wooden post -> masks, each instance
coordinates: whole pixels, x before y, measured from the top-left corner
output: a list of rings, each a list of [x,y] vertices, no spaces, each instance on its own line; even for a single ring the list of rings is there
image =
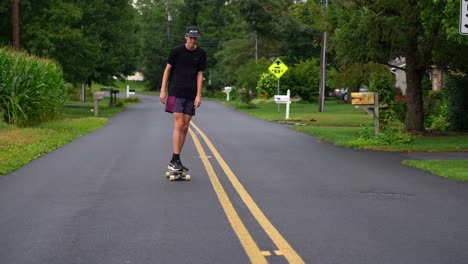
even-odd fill
[[[19,46],[20,48],[19,41],[19,15],[18,0],[12,0],[12,13],[13,33],[13,44],[14,50],[19,51]]]
[[[376,135],[380,133],[379,113],[379,97],[377,92],[375,93],[374,94],[374,113],[375,129],[375,133]]]

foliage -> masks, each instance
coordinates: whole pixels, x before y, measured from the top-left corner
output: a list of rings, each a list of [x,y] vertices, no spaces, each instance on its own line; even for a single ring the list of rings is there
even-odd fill
[[[447,104],[448,108],[447,121],[449,122],[449,126],[448,130],[455,131],[468,132],[468,91],[468,76],[464,75],[458,75],[456,76],[448,76],[448,80],[446,84],[445,88],[447,92]]]
[[[395,92],[394,88],[395,80],[394,76],[388,70],[386,71],[373,72],[370,76],[369,87],[369,91],[379,92],[379,102],[383,104],[392,104],[394,101]]]
[[[425,122],[425,127],[430,131],[438,131],[442,132],[446,131],[449,126],[447,119],[448,111],[447,96],[445,92],[441,91],[432,91],[426,96],[424,100]]]
[[[245,64],[240,67],[236,72],[237,80],[237,86],[247,89],[244,94],[243,101],[248,103],[252,99],[255,97],[257,92],[256,87],[262,73],[266,72],[268,67],[270,63],[266,59],[260,58],[257,63],[253,60],[251,60]]]
[[[5,122],[18,126],[25,126],[56,118],[62,110],[65,99],[65,91],[61,68],[58,64],[53,61],[31,56],[23,52],[14,52],[4,49],[0,49],[0,111],[2,111]]]
[[[402,145],[407,144],[411,144],[413,140],[413,136],[410,134],[404,131],[404,127],[401,122],[395,121],[390,122],[392,123],[387,122],[385,129],[382,129],[376,136],[374,127],[368,127],[364,126],[362,130],[359,133],[359,139],[354,140],[352,144],[356,144],[360,145],[365,144],[371,144],[388,145],[397,144]]]
[[[43,0],[19,0],[21,48],[33,54],[43,57],[51,58],[57,61],[62,67],[65,80],[74,84],[89,83],[95,81],[103,83],[111,83],[114,76],[122,77],[136,70],[138,58],[137,54],[139,43],[136,38],[135,17],[136,13],[129,0],[72,0],[68,1],[60,0],[53,1]],[[11,2],[8,6],[0,5],[0,14],[6,13],[8,18],[11,13]],[[6,27],[1,20],[0,27],[11,36],[11,27]],[[10,44],[9,39],[0,37],[0,44]]]
[[[164,70],[167,63],[167,58],[171,49],[174,47],[175,43],[180,44],[183,40],[183,35],[177,35],[173,32],[167,32],[167,24],[166,1],[138,1],[139,6],[137,6],[138,11],[140,14],[139,19],[139,23],[141,30],[140,35],[142,43],[142,48],[141,52],[142,56],[142,64],[144,71],[145,80],[149,82],[150,90],[154,91],[160,89],[160,87]],[[176,9],[181,5],[180,1],[172,1],[171,8]],[[173,12],[173,20],[179,20],[179,13]]]
[[[371,75],[375,73],[381,73],[386,76],[386,73],[390,74],[388,68],[381,64],[371,62],[367,63],[356,63],[352,64],[338,72],[333,78],[333,82],[341,87],[349,87],[350,91],[357,92],[360,87],[364,86],[368,87],[371,79]]]
[[[333,24],[331,40],[331,46],[336,53],[340,65],[344,66],[359,62],[368,62],[372,61],[384,64],[390,64],[393,59],[402,57],[406,59],[407,92],[408,96],[408,109],[405,124],[407,131],[424,131],[424,121],[421,87],[421,79],[431,64],[436,64],[444,68],[450,67],[463,70],[467,62],[468,56],[460,55],[457,51],[465,52],[468,41],[454,38],[453,31],[458,19],[455,1],[436,1],[430,0],[418,1],[414,0],[378,1],[337,0],[330,3],[330,11],[326,21]]]
[[[369,84],[369,91],[377,92],[379,96],[379,105],[386,105],[386,107],[381,107],[379,111],[379,122],[381,131],[387,130],[387,125],[393,122],[396,118],[396,114],[394,111],[393,106],[395,93],[394,88],[394,83],[395,83],[393,75],[388,71],[382,71],[380,72],[375,72],[371,74]]]
[[[319,67],[320,61],[316,58],[310,58],[312,59],[305,60],[298,63],[289,68],[288,72],[285,73],[281,79],[281,89],[284,91],[290,88],[291,92],[291,96],[299,96],[304,100],[310,102],[314,101],[318,96],[319,91],[318,86],[319,88],[320,65]]]
[[[218,61],[217,71],[220,85],[222,87],[234,84],[235,82],[240,83],[237,80],[237,76],[233,73],[248,61],[253,59],[254,50],[250,40],[247,38],[237,38],[225,41],[220,44],[220,50],[214,55]]]
[[[272,74],[268,72],[261,74],[260,79],[257,84],[257,94],[261,95],[263,97],[267,98],[271,97],[276,94],[277,82],[277,78]]]

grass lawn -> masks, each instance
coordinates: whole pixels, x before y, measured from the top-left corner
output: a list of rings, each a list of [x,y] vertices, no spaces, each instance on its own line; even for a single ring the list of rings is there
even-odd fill
[[[415,160],[406,160],[402,162],[404,164],[418,168],[447,178],[454,179],[462,181],[468,181],[468,160],[431,160],[427,161]]]
[[[240,104],[236,102],[230,102],[224,103],[233,107],[237,107],[243,112],[261,119],[272,121],[286,122],[292,124],[291,128],[302,133],[308,134],[339,146],[373,150],[407,152],[436,152],[459,151],[468,151],[468,133],[460,135],[451,135],[451,134],[432,136],[414,136],[412,142],[408,144],[385,144],[376,140],[362,140],[362,134],[373,133],[373,120],[364,110],[355,108],[353,105],[343,103],[341,100],[325,100],[324,112],[318,112],[318,104],[292,103],[290,109],[290,119],[285,121],[285,105],[280,105],[280,111],[278,114],[278,107],[276,103],[264,100],[254,101],[255,108],[238,107]],[[466,180],[468,161],[422,161],[404,161],[405,164],[426,170],[438,175],[449,178],[459,180]]]
[[[99,102],[99,117],[95,117],[93,110],[94,106],[93,102],[88,102],[84,103],[78,102],[70,102],[66,103],[62,116],[59,120],[43,123],[33,127],[23,128],[19,128],[0,122],[0,175],[4,175],[17,169],[35,159],[75,139],[93,131],[105,125],[108,121],[106,117],[113,115],[123,110],[123,107],[109,107],[109,99],[107,98]]]
[[[130,89],[134,89],[136,93],[137,94],[141,94],[156,95],[160,93],[158,92],[149,90],[149,85],[147,82],[141,81],[116,81],[113,87],[118,89],[121,93],[125,93],[127,85],[129,85]],[[106,86],[107,85],[103,85],[97,84],[92,88],[98,90],[102,87]]]

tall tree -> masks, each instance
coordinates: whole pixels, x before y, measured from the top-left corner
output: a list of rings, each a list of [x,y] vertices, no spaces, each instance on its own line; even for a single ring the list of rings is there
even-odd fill
[[[167,0],[144,0],[139,2],[137,8],[140,15],[140,22],[142,43],[142,51],[141,49],[143,69],[145,78],[149,83],[151,90],[159,90],[161,84],[163,72],[165,68],[169,51],[176,45],[182,43],[184,31],[178,26],[180,12],[178,11],[183,3],[179,0],[170,0],[170,13],[172,20],[168,25],[168,19]]]
[[[457,23],[458,15],[455,11],[456,1],[446,0],[337,0],[329,2],[329,9],[328,18],[316,18],[317,24],[332,24],[327,29],[332,33],[331,42],[341,66],[345,67],[354,63],[375,62],[390,65],[395,58],[404,58],[406,62],[405,70],[407,87],[408,109],[405,121],[405,126],[408,131],[415,132],[425,131],[424,122],[423,102],[421,81],[423,76],[432,64],[436,64],[445,68],[456,64],[452,63],[460,59],[458,65],[466,65],[468,61],[468,56],[458,57],[449,54],[455,50],[466,54],[467,47],[466,43],[453,35],[453,25]],[[317,14],[316,10],[321,7],[317,2],[308,2],[311,12]],[[446,47],[453,49],[450,53]]]
[[[98,0],[94,1],[88,0],[23,0],[19,2],[22,47],[29,52],[40,56],[52,58],[58,61],[62,66],[65,79],[69,82],[76,83],[97,81],[105,83],[111,82],[113,76],[121,76],[132,73],[136,69],[137,61],[138,42],[136,38],[134,18],[136,14],[129,0]],[[8,45],[11,41],[11,35],[1,33],[0,38],[0,43]],[[0,7],[0,14],[11,12],[9,7],[2,3]],[[5,23],[0,22],[0,29],[8,29],[11,22]]]
[[[95,43],[101,51],[96,61],[96,67],[89,77],[87,82],[96,81],[102,83],[111,83],[114,76],[121,78],[134,72],[138,65],[139,42],[137,38],[136,25],[136,11],[131,4],[132,0],[84,0],[83,13],[82,28],[86,35],[95,40]]]

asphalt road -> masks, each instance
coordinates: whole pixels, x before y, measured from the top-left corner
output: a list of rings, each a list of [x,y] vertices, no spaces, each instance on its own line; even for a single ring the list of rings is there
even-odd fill
[[[424,156],[345,149],[290,130],[288,126],[267,122],[239,113],[216,102],[204,101],[196,115],[182,155],[182,162],[190,168],[191,182],[170,182],[164,174],[172,152],[172,116],[164,112],[157,97],[141,96],[142,102],[111,118],[108,125],[34,161],[13,173],[0,178],[0,264],[42,263],[53,264],[94,263],[98,264],[163,263],[356,263],[389,263],[462,264],[468,262],[468,183],[452,181],[402,165],[400,161],[407,158],[428,158]]]

